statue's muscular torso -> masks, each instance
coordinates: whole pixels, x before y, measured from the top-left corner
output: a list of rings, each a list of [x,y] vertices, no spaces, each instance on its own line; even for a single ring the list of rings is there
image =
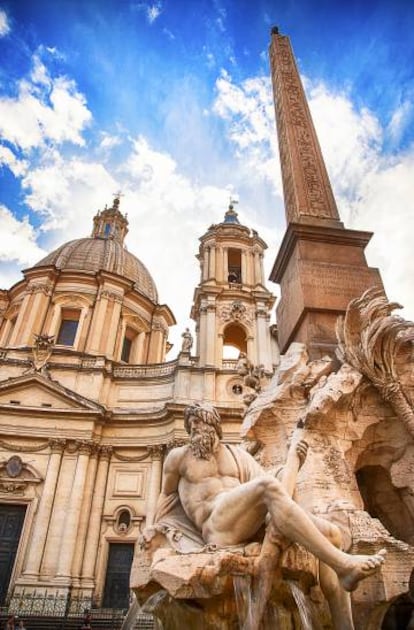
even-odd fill
[[[176,479],[166,479],[167,490],[173,491],[177,490],[184,510],[189,518],[201,531],[205,522],[209,517],[214,507],[215,500],[218,495],[240,485],[239,470],[232,454],[221,442],[216,451],[212,454],[210,459],[200,459],[194,456],[189,446],[179,447],[170,453],[166,462],[166,472],[173,475],[176,470]],[[173,483],[168,489],[169,481]]]

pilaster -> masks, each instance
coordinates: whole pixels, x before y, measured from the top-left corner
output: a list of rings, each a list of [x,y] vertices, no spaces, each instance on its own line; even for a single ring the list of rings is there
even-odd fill
[[[146,513],[146,527],[153,525],[157,502],[161,488],[162,465],[164,448],[166,448],[162,445],[157,445],[149,447],[149,451],[151,458],[151,469],[147,500]]]

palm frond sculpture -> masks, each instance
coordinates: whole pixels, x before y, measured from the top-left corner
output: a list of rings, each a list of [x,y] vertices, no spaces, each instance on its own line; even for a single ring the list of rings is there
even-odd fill
[[[380,289],[374,287],[369,289],[359,298],[353,300],[349,303],[345,316],[338,318],[336,331],[338,342],[338,355],[341,360],[348,363],[363,374],[380,392],[384,399],[388,401],[396,413],[404,423],[410,434],[414,437],[414,410],[403,390],[396,370],[395,359],[401,346],[413,342],[414,338],[414,323],[406,320],[399,316],[391,314],[394,309],[402,307],[397,303],[390,303]]]

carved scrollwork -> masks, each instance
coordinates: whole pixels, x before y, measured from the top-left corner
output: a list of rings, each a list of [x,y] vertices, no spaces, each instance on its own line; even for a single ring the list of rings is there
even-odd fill
[[[52,293],[52,285],[48,283],[37,283],[33,282],[28,285],[26,289],[26,293],[31,294],[42,293],[47,296],[50,296]]]
[[[242,301],[238,300],[234,300],[232,303],[223,305],[219,310],[218,315],[219,319],[224,322],[233,321],[240,321],[250,326],[251,326],[253,319],[253,311],[251,307],[247,307]]]
[[[148,447],[148,450],[151,457],[151,460],[161,460],[165,449],[165,446],[162,444],[157,444],[159,445],[155,445]]]
[[[121,304],[123,303],[123,295],[117,292],[112,291],[104,289],[101,289],[99,293],[99,298],[103,298],[108,300],[114,302]]]

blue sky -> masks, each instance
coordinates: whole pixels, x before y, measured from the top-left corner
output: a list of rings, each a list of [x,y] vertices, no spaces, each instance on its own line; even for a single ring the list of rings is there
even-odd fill
[[[406,305],[404,316],[414,318],[413,275],[410,263],[414,219],[412,210],[414,195],[414,2],[409,0],[375,1],[228,0],[90,1],[0,0],[0,287],[7,288],[20,278],[20,269],[29,267],[60,242],[90,234],[94,212],[111,201],[114,191],[123,190],[122,206],[131,220],[127,246],[148,266],[159,288],[160,299],[172,308],[179,323],[171,338],[177,345],[181,330],[187,326],[193,288],[198,281],[197,240],[211,223],[221,221],[230,195],[238,195],[240,220],[260,233],[268,243],[267,270],[272,266],[285,225],[267,54],[270,26],[276,23],[291,38],[343,220],[348,227],[374,230],[375,235],[367,251],[369,264],[380,267],[389,296]],[[269,288],[278,296],[277,285]]]

